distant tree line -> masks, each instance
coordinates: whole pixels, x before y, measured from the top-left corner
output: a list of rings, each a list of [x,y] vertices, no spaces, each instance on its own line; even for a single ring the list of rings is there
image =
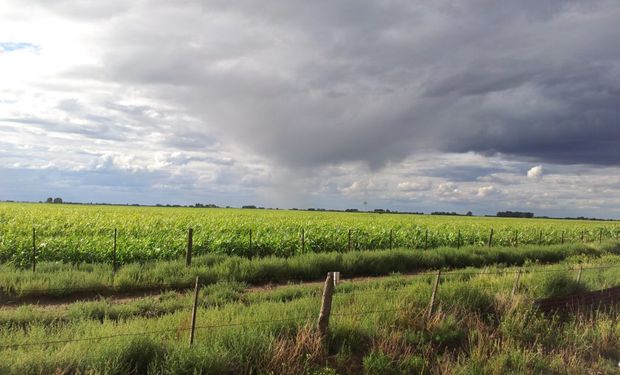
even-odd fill
[[[207,204],[197,203],[192,207],[199,208],[218,208],[220,207],[214,204]]]
[[[436,211],[437,212],[432,212],[431,215],[438,215],[457,216],[473,216],[473,212],[469,211],[465,214],[458,213],[454,212],[450,212]]]
[[[49,197],[46,199],[46,203],[62,204],[63,202],[62,198],[58,197],[55,198]]]
[[[529,212],[509,211],[505,211],[501,212],[497,212],[497,217],[505,217],[524,218],[532,218],[534,217],[534,213]]]

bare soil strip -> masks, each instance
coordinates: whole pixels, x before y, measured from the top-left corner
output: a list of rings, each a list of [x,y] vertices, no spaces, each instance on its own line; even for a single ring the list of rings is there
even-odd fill
[[[0,297],[0,310],[16,309],[22,306],[33,305],[43,308],[66,309],[73,303],[78,302],[94,301],[105,298],[112,303],[117,304],[130,303],[138,300],[163,294],[163,293],[172,291],[180,294],[188,292],[193,288],[179,288],[169,287],[167,288],[146,288],[121,292],[112,290],[104,292],[93,292],[85,291],[64,296],[41,296],[17,298],[10,299]],[[312,286],[323,286],[324,280],[318,280],[273,282],[259,285],[249,285],[246,289],[247,293],[273,290],[284,287],[295,285]],[[391,277],[390,275],[383,275],[379,276],[374,276],[354,277],[346,279],[341,279],[341,282],[360,282],[381,279]],[[404,277],[412,277],[419,274],[415,272],[398,275]]]

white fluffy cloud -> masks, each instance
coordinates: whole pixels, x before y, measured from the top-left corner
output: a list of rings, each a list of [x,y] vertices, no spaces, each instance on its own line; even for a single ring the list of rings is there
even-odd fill
[[[527,173],[527,177],[530,179],[537,180],[541,179],[543,175],[543,168],[540,164],[529,169]]]
[[[497,189],[493,186],[484,186],[479,188],[478,187],[477,196],[480,197],[486,197],[491,195],[497,193]]]

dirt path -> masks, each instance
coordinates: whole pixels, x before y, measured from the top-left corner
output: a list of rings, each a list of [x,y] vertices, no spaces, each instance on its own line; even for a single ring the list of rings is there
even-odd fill
[[[111,303],[116,304],[124,304],[134,302],[143,299],[160,295],[167,292],[175,292],[179,295],[191,291],[192,288],[152,288],[148,289],[135,290],[120,292],[116,291],[96,292],[81,292],[59,297],[53,296],[41,296],[20,298],[11,300],[6,298],[0,299],[0,310],[13,310],[23,306],[33,305],[42,308],[58,309],[60,310],[67,309],[72,303],[81,302],[96,301],[105,298]],[[272,283],[257,285],[250,285],[245,289],[249,293],[274,290],[294,285],[313,286],[323,286],[324,280],[318,280],[272,282]],[[392,277],[389,275],[383,275],[379,276],[372,276],[354,277],[346,279],[340,279],[341,283],[361,282],[382,279]],[[408,273],[399,275],[402,277],[413,277],[419,273]]]
[[[104,293],[82,292],[60,297],[41,296],[16,299],[3,299],[0,303],[0,310],[12,309],[16,309],[22,306],[33,305],[46,308],[61,309],[66,308],[72,304],[78,302],[96,301],[104,298],[113,303],[128,303],[137,300],[159,295],[170,290],[181,293],[183,290],[162,289],[152,290],[135,290],[123,292]]]

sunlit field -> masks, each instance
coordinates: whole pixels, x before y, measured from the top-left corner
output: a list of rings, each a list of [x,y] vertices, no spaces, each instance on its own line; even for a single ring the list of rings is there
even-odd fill
[[[620,226],[615,222],[449,216],[273,210],[95,206],[1,203],[0,208],[0,261],[26,266],[32,261],[33,236],[34,232],[37,261],[62,261],[72,263],[111,263],[115,228],[117,232],[117,260],[118,264],[150,260],[169,260],[181,257],[186,252],[189,227],[193,229],[193,246],[195,255],[214,253],[246,257],[285,256],[306,253],[404,248],[423,248],[481,246],[487,246],[490,239],[492,246],[544,245],[577,242],[592,242],[618,237]]]

